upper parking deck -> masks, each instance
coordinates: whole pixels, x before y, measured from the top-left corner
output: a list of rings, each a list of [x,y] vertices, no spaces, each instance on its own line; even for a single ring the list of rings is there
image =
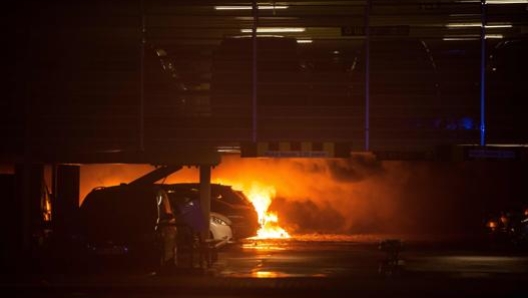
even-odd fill
[[[296,1],[262,4],[252,10],[252,2],[232,4],[225,1],[188,2],[154,1],[98,1],[77,5],[64,3],[19,5],[8,19],[8,86],[2,109],[1,122],[3,160],[13,160],[28,152],[47,160],[80,161],[79,154],[90,155],[94,161],[105,162],[105,157],[97,157],[95,152],[120,152],[120,159],[162,163],[172,151],[191,161],[197,151],[209,152],[221,147],[238,148],[246,142],[334,142],[350,144],[350,151],[427,151],[439,146],[480,143],[484,133],[487,144],[525,144],[528,138],[521,99],[527,88],[520,79],[526,76],[526,68],[511,68],[526,62],[525,54],[513,40],[526,40],[528,13],[524,1],[451,1]],[[281,40],[276,45],[258,42],[257,51],[253,51],[253,36],[258,40]],[[244,55],[236,45],[227,46],[227,40],[241,41]]]

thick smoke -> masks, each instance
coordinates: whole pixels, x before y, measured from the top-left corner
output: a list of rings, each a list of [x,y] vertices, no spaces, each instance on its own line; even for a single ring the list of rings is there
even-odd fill
[[[481,230],[484,218],[490,210],[499,210],[519,198],[528,195],[523,183],[528,176],[525,167],[516,164],[471,162],[465,163],[399,162],[380,162],[368,156],[355,157],[351,159],[246,159],[235,156],[224,156],[221,164],[212,169],[212,182],[232,185],[236,188],[242,189],[253,183],[275,187],[276,197],[269,208],[278,213],[280,225],[292,233],[348,233],[453,234],[471,233]],[[83,197],[92,187],[100,185],[114,185],[123,182],[129,182],[154,168],[150,166],[82,166],[81,173]],[[183,169],[166,178],[165,183],[198,181],[198,168],[191,167]]]

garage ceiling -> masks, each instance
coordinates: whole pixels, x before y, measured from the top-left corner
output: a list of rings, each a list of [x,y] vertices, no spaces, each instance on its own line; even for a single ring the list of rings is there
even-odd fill
[[[482,17],[482,8],[481,1],[437,1],[427,0],[381,1],[293,1],[281,2],[275,1],[259,2],[258,19],[258,29],[297,29],[296,32],[261,33],[257,35],[272,35],[296,38],[299,42],[299,50],[313,54],[337,52],[346,55],[353,56],[362,48],[365,38],[365,24],[369,23],[371,40],[396,39],[416,39],[425,41],[431,50],[451,48],[458,49],[461,44],[471,44],[478,48],[480,44]],[[197,62],[195,68],[209,68],[206,62],[224,37],[250,36],[254,21],[251,2],[210,1],[193,4],[188,1],[144,1],[144,24],[146,42],[154,47],[164,49],[172,59],[183,59],[188,65],[190,60]],[[504,1],[488,1],[485,11],[486,36],[490,47],[501,40],[520,36],[528,32],[528,1]]]
[[[366,112],[365,101],[365,24],[369,25],[370,39],[373,43],[372,64],[382,66],[372,74],[372,103],[371,107],[372,141],[381,148],[409,149],[446,143],[473,142],[478,134],[475,124],[479,121],[479,83],[482,23],[483,18],[481,1],[387,1],[275,1],[259,2],[258,19],[253,18],[252,2],[147,0],[139,1],[100,1],[62,3],[34,1],[22,2],[6,18],[9,62],[7,69],[13,96],[2,109],[2,132],[8,137],[6,151],[22,152],[28,138],[35,148],[47,148],[50,142],[67,151],[137,150],[146,139],[147,147],[174,146],[196,142],[217,145],[236,145],[252,139],[251,113],[236,106],[224,106],[215,114],[211,109],[212,66],[215,53],[225,37],[251,36],[255,19],[258,34],[295,38],[303,67],[308,70],[322,70],[311,78],[307,94],[329,92],[344,100],[337,107],[325,100],[315,105],[264,107],[258,110],[258,137],[268,141],[338,141],[353,142],[355,151],[364,148]],[[528,1],[489,0],[484,7],[486,50],[490,51],[501,41],[525,37],[528,32]],[[404,65],[421,59],[427,62],[429,75],[434,75],[434,82],[419,74],[408,81],[412,71]],[[400,43],[418,43],[422,56],[397,45]],[[511,106],[500,111],[495,123],[502,123],[515,108]],[[469,131],[451,131],[461,119],[468,119]],[[434,94],[423,97],[422,86],[433,85]],[[510,123],[503,129],[510,130],[520,123]],[[272,84],[286,84],[278,79],[267,83]],[[143,39],[145,56],[141,57]]]

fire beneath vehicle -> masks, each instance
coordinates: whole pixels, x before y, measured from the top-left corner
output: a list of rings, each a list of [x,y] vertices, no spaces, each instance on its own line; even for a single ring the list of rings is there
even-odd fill
[[[261,226],[254,238],[259,239],[282,238],[290,238],[289,233],[279,226],[279,219],[277,214],[273,212],[269,212],[268,209],[271,204],[276,192],[274,186],[262,186],[261,184],[254,182],[247,188],[242,187],[242,190],[254,206],[259,218],[259,222]]]

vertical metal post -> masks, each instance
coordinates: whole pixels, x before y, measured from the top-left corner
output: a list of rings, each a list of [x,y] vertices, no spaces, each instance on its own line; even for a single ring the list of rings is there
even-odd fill
[[[24,103],[24,156],[22,168],[15,171],[17,176],[21,181],[17,186],[17,196],[21,201],[21,216],[22,222],[21,226],[22,236],[20,240],[21,249],[23,257],[28,257],[31,251],[31,239],[32,235],[31,222],[31,194],[30,190],[31,184],[31,168],[33,163],[32,158],[33,148],[33,127],[34,123],[33,118],[32,99],[30,95],[30,84],[25,80],[23,95]],[[31,31],[32,28],[28,28],[27,37],[26,57],[32,57],[32,46],[33,41]],[[23,60],[28,62],[31,58]],[[29,63],[24,63],[27,68]]]
[[[200,204],[202,211],[203,216],[205,223],[205,227],[202,233],[202,239],[208,239],[209,237],[210,214],[211,196],[211,182],[210,184],[211,176],[211,165],[201,165],[199,170],[200,186]]]
[[[256,1],[252,1],[252,6],[253,24],[252,31],[252,53],[253,51],[252,60],[252,141],[255,142],[257,141],[257,95],[258,89],[257,84],[258,80],[257,73],[257,39],[258,17],[258,6]]]
[[[22,257],[26,258],[30,256],[32,249],[32,243],[31,243],[33,231],[32,228],[31,199],[31,192],[30,190],[33,185],[31,185],[31,164],[28,157],[26,156],[21,170],[21,176],[22,183],[17,186],[20,196],[21,204],[22,232],[21,245]],[[17,175],[20,175],[18,172]]]
[[[58,180],[57,176],[58,168],[59,166],[55,163],[51,165],[51,188],[52,198],[57,198],[56,197],[57,192],[58,194]],[[52,200],[52,212],[53,212],[55,200],[53,199]]]
[[[480,146],[485,146],[486,144],[485,106],[485,100],[486,96],[485,92],[486,80],[485,74],[486,70],[486,11],[486,0],[481,0],[481,30],[480,34],[481,48],[480,83]]]
[[[55,163],[54,162],[51,166],[51,203],[50,201],[51,207],[51,222],[50,222],[52,231],[53,230],[55,230],[55,215],[56,211],[55,208],[56,208],[58,204],[57,199],[59,186],[58,183],[58,175],[59,165]],[[80,187],[80,178],[79,180],[79,189]]]
[[[145,85],[145,73],[144,75],[145,67],[145,51],[146,35],[145,37],[146,30],[145,25],[144,4],[144,0],[140,0],[141,25],[140,32],[140,85],[139,108],[139,121],[138,125],[139,125],[138,131],[139,135],[139,151],[145,151],[144,136],[144,123]]]
[[[364,23],[365,31],[365,91],[365,151],[370,151],[370,18],[371,0],[367,0],[365,10],[365,25]]]

